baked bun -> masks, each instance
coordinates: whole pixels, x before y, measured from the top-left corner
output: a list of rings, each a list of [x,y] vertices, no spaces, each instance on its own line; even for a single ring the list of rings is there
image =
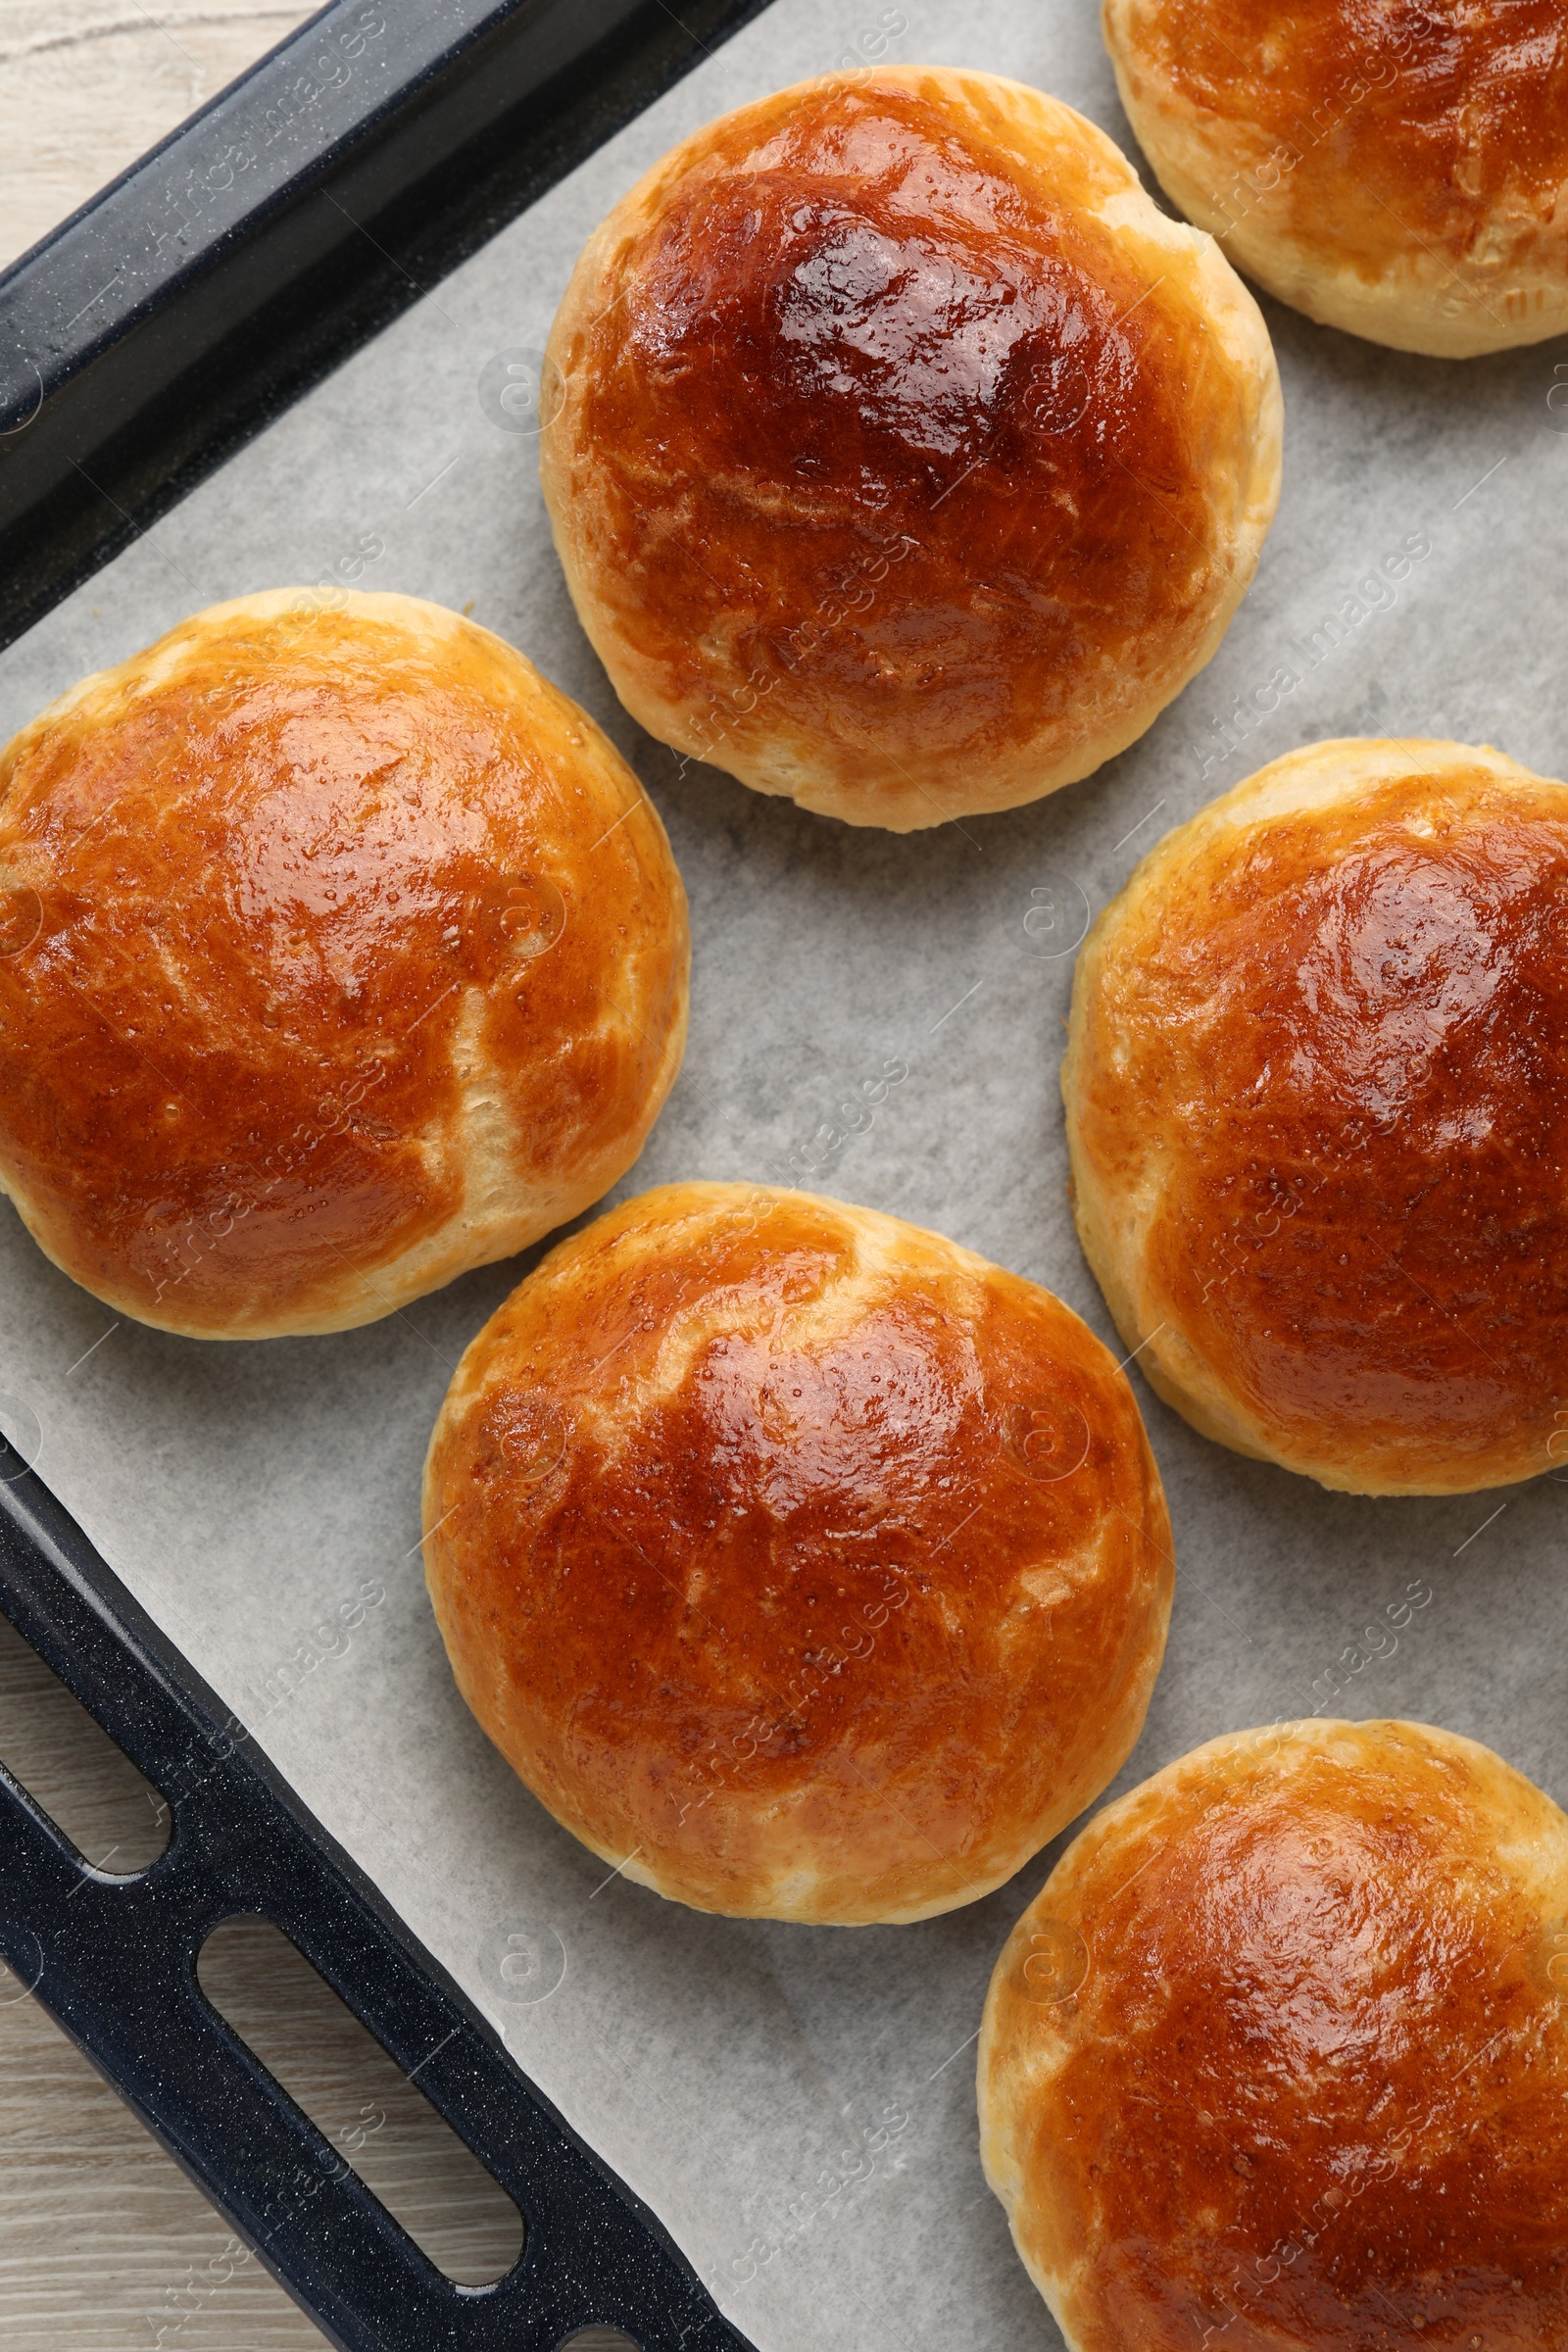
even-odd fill
[[[1468,0],[1466,7],[1368,9],[1357,0],[1104,0],[1104,31],[1126,114],[1164,189],[1193,221],[1216,235],[1239,268],[1310,318],[1401,350],[1454,359],[1538,341],[1568,329],[1568,80],[1562,68],[1562,0]]]
[[[1004,1948],[986,2002],[978,2070],[982,2160],[1022,2258],[1073,2352],[1431,2352],[1431,2346],[1563,2352],[1568,2332],[1568,1822],[1553,1802],[1486,1747],[1418,1723],[1320,1721],[1222,1737],[1181,1758],[1100,1813],[1064,1856]]]
[[[0,758],[0,1182],[46,1254],[118,1313],[193,1337],[245,1339],[340,1329],[381,1317],[469,1267],[513,1253],[596,1200],[634,1160],[678,1067],[685,1034],[688,939],[684,896],[662,825],[636,779],[585,714],[499,637],[438,607],[401,596],[277,591],[208,609],[119,667],[89,676],[21,731]]]
[[[957,1907],[1003,1883],[1105,1785],[1137,1739],[1165,1642],[1174,1568],[1160,1482],[1126,1379],[1077,1316],[1048,1293],[931,1234],[875,1212],[794,1192],[729,1184],[680,1184],[644,1194],[558,1247],[494,1316],[463,1357],[433,1434],[423,1489],[427,1582],[460,1689],[486,1732],[552,1814],[622,1875],[703,1910],[828,1924],[913,1920]]]
[[[1278,495],[1282,406],[1272,350],[1255,304],[1210,242],[1159,213],[1105,134],[1056,100],[986,74],[916,68],[824,75],[725,116],[674,149],[620,202],[584,250],[553,329],[543,484],[576,612],[629,712],[666,744],[807,808],[901,832],[1031,801],[1091,771],[1134,740],[1212,654],[1250,578]]]
[[[1568,785],[1536,777],[1494,751],[1432,741],[1313,744],[1268,765],[1164,839],[1089,933],[1077,966],[1063,1085],[1079,1235],[1119,1329],[1156,1391],[1203,1434],[1337,1488],[1363,1494],[1457,1494],[1547,1471],[1568,1444]]]

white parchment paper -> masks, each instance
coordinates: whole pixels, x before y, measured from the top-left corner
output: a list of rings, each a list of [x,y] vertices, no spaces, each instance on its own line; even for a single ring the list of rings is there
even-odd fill
[[[626,1190],[696,1175],[799,1181],[924,1222],[1052,1287],[1115,1343],[1069,1224],[1057,1075],[1074,941],[1161,832],[1270,757],[1320,735],[1415,732],[1494,744],[1547,774],[1568,764],[1561,595],[1568,556],[1568,430],[1546,396],[1568,377],[1568,343],[1448,365],[1382,353],[1265,304],[1287,385],[1286,492],[1257,580],[1217,658],[1138,746],[1091,779],[1032,808],[900,840],[837,826],[676,761],[623,716],[574,621],[549,543],[531,438],[498,401],[512,356],[539,351],[578,248],[603,212],[664,148],[717,112],[854,56],[984,67],[1044,86],[1089,114],[1132,152],[1090,0],[997,0],[983,13],[933,0],[775,0],[771,9],[112,564],[0,662],[0,729],[8,732],[85,670],[119,660],[198,606],[254,589],[339,577],[470,607],[592,710],[643,774],[666,821],[693,904],[695,1002],[686,1070]],[[420,1458],[451,1366],[523,1267],[489,1268],[387,1322],[337,1338],[228,1347],[184,1342],[122,1323],[49,1268],[6,1207],[0,1227],[0,1418],[36,1442],[38,1470],[329,1827],[499,2025],[532,2077],[667,2223],[737,2324],[766,2352],[1043,2352],[1060,2339],[1015,2259],[978,2165],[971,2045],[995,1953],[1054,1854],[974,1908],[914,1928],[824,1932],[703,1919],[607,1874],[526,1795],[470,1721],[449,1679],[416,1552]],[[1549,1478],[1496,1496],[1370,1502],[1335,1496],[1198,1438],[1142,1392],[1175,1518],[1180,1574],[1169,1656],[1124,1787],[1217,1732],[1305,1712],[1407,1713],[1479,1738],[1568,1799],[1566,1489]],[[866,1128],[847,1134],[836,1105],[891,1061],[907,1065]],[[1415,1592],[1393,1654],[1352,1674],[1347,1646]],[[1375,564],[1418,545],[1404,578],[1362,590]]]

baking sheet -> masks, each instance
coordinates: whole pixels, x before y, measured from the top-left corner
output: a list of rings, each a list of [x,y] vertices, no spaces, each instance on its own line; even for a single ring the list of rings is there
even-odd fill
[[[1265,304],[1287,389],[1286,491],[1256,582],[1217,658],[1138,746],[1089,780],[1034,808],[901,840],[838,827],[676,760],[624,718],[574,621],[549,543],[526,404],[502,405],[512,362],[538,353],[578,247],[604,211],[667,145],[721,110],[852,58],[980,66],[1049,88],[1132,147],[1089,0],[996,0],[982,16],[937,0],[775,0],[772,8],[135,544],[0,661],[0,730],[7,733],[84,670],[121,659],[197,606],[262,587],[335,579],[469,606],[591,710],[643,775],[665,819],[691,896],[696,960],[686,1070],[624,1193],[698,1175],[801,1182],[923,1222],[1056,1290],[1121,1353],[1069,1224],[1057,1071],[1076,938],[1160,833],[1267,759],[1321,735],[1408,732],[1493,743],[1547,774],[1568,765],[1568,677],[1557,600],[1567,540],[1567,342],[1452,366],[1378,352]],[[424,1939],[503,2028],[519,2062],[672,2230],[736,2324],[766,2352],[1034,2352],[1060,2339],[1015,2259],[978,2165],[971,2048],[995,1953],[1063,1841],[982,1904],[917,1927],[841,1931],[705,1920],[604,1872],[517,1786],[459,1702],[424,1597],[416,1546],[419,1463],[451,1366],[528,1260],[481,1271],[379,1326],[331,1338],[221,1348],[122,1323],[52,1270],[0,1205],[0,1419],[124,1579]],[[1312,1711],[1414,1714],[1482,1740],[1568,1800],[1561,1482],[1446,1500],[1353,1500],[1205,1444],[1140,1388],[1174,1515],[1180,1571],[1168,1659],[1123,1788],[1214,1733]],[[838,1119],[839,1103],[900,1067],[868,1126]],[[1362,587],[1386,556],[1415,549],[1406,577]],[[1351,1671],[1368,1624],[1389,1655]]]

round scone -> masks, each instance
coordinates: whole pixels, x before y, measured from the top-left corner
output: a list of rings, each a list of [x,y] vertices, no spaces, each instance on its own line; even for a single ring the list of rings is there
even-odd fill
[[[684,1042],[689,951],[685,899],[662,825],[639,783],[589,718],[502,639],[449,612],[404,596],[276,591],[203,611],[121,666],[89,676],[24,728],[0,757],[0,1184],[48,1256],[120,1314],[195,1337],[243,1339],[333,1330],[373,1320],[475,1265],[513,1253],[594,1202],[632,1163],[677,1070]]]
[[[559,550],[578,614],[628,711],[655,736],[756,788],[851,822],[906,831],[1031,801],[1091,771],[1135,739],[1213,652],[1250,578],[1278,496],[1282,409],[1272,348],[1253,301],[1211,242],[1158,212],[1110,139],[1065,105],[983,73],[915,68],[825,75],[717,120],[671,152],[615,208],[585,248],[551,333],[541,468]]]
[[[1494,751],[1432,741],[1343,740],[1308,746],[1265,767],[1168,836],[1142,863],[1089,935],[1077,967],[1063,1083],[1079,1237],[1119,1328],[1156,1391],[1204,1434],[1338,1488],[1363,1494],[1449,1494],[1523,1480],[1552,1467],[1568,1445],[1568,785],[1534,776]]]
[[[1164,1646],[1174,1573],[1162,1491],[1129,1386],[1105,1349],[1061,1301],[944,1239],[881,1214],[802,1194],[731,1184],[679,1184],[642,1195],[558,1247],[494,1316],[463,1357],[432,1436],[423,1489],[427,1583],[460,1689],[488,1735],[554,1816],[626,1877],[706,1911],[839,1924],[918,1919],[958,1906],[1000,1885],[1104,1786],[1136,1740]]]
[[[1431,2352],[1431,2346],[1562,2352],[1568,2345],[1568,1821],[1549,1798],[1486,1747],[1419,1723],[1317,1721],[1222,1737],[1179,1759],[1099,1814],[1069,1848],[1003,1949],[985,2008],[977,2068],[982,2158],[1021,2257],[1074,2352]]]
[[[1568,329],[1568,78],[1562,70],[1562,0],[1474,0],[1438,9],[1403,0],[1373,9],[1360,0],[1104,0],[1104,30],[1126,114],[1162,186],[1191,220],[1219,237],[1236,266],[1310,318],[1401,350],[1456,359],[1537,341]]]

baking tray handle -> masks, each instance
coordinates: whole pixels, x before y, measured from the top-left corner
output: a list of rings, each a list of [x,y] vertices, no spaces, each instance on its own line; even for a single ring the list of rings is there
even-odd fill
[[[518,2071],[481,2016],[250,1740],[245,1731],[126,1591],[47,1489],[0,1442],[0,1609],[165,1798],[173,1816],[169,1846],[148,1870],[121,1879],[89,1866],[14,1778],[0,1770],[0,1945],[4,1958],[331,2340],[348,2352],[553,2352],[585,2327],[622,2328],[648,2352],[748,2352],[664,2230]],[[196,1980],[196,1957],[215,1925],[238,1912],[266,1916],[295,1942],[520,2207],[526,2234],[516,2266],[495,2285],[474,2289],[446,2280],[206,2000]]]

